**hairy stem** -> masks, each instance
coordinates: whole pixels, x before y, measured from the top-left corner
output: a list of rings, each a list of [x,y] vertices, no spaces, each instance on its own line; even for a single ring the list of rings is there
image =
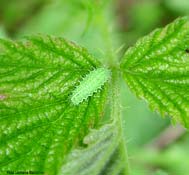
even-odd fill
[[[111,101],[111,114],[110,119],[115,122],[115,128],[117,131],[119,136],[119,140],[120,144],[119,143],[119,148],[121,155],[121,159],[124,163],[122,164],[126,167],[123,167],[124,171],[124,174],[129,175],[129,167],[128,158],[125,140],[124,140],[122,124],[121,112],[121,108],[120,89],[121,89],[120,84],[120,78],[119,61],[116,54],[115,53],[113,47],[113,33],[111,29],[110,24],[108,20],[105,15],[105,13],[103,17],[103,14],[99,13],[100,18],[99,16],[100,29],[106,44],[106,52],[107,54],[103,61],[105,65],[109,65],[108,66],[112,71],[112,79],[111,86],[112,84]]]
[[[115,68],[112,71],[112,94],[111,105],[112,109],[111,112],[111,119],[116,122],[116,125],[114,126],[118,126],[116,128],[118,131],[120,138],[120,145],[119,147],[121,154],[122,157],[121,157],[124,162],[125,167],[124,168],[125,174],[128,175],[129,175],[129,168],[128,157],[126,145],[123,134],[122,120],[121,111],[121,107],[120,90],[120,71]]]

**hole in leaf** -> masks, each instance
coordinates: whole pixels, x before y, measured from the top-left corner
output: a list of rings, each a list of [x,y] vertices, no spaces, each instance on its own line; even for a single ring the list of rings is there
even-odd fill
[[[185,52],[188,53],[189,53],[189,49],[185,49]]]

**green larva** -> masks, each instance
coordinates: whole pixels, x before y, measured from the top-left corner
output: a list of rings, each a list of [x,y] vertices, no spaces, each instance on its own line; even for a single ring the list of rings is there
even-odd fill
[[[105,68],[99,68],[92,71],[88,74],[83,79],[80,83],[74,90],[71,96],[71,100],[74,105],[77,105],[81,103],[82,101],[87,99],[88,97],[93,95],[99,89],[110,79],[111,75],[111,73],[109,69]]]

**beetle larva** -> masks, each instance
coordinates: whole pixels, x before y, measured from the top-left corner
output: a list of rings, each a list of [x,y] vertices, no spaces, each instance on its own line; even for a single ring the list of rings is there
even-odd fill
[[[92,71],[88,74],[83,79],[80,83],[74,90],[71,96],[71,100],[74,105],[77,105],[81,103],[82,101],[87,99],[88,97],[93,95],[99,89],[110,79],[111,75],[111,73],[109,69],[105,68],[98,68]]]

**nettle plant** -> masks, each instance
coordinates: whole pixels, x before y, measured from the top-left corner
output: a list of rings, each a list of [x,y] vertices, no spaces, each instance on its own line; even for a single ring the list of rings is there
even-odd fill
[[[28,37],[23,41],[12,41],[4,39],[0,39],[0,160],[0,170],[1,174],[20,172],[27,172],[52,175],[104,175],[129,174],[128,161],[127,153],[122,125],[120,91],[120,80],[123,78],[133,93],[147,101],[151,109],[157,111],[163,116],[167,115],[172,117],[173,121],[181,123],[187,128],[189,127],[189,17],[184,17],[178,19],[164,28],[156,30],[141,39],[132,47],[128,49],[120,61],[115,57],[106,58],[106,65],[100,62],[88,53],[87,50],[73,43],[62,38],[40,35]],[[108,121],[102,122],[103,115],[108,115]],[[108,107],[109,113],[106,112]]]

